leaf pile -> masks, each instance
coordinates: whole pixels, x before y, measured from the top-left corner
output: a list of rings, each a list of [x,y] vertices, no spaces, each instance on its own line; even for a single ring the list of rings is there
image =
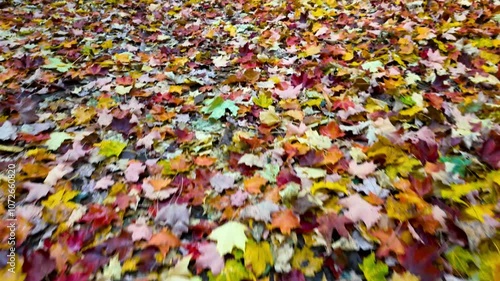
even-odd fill
[[[500,280],[499,224],[500,150],[499,106],[500,50],[498,1],[444,0],[422,1],[315,0],[163,1],[159,0],[17,1],[1,6],[0,41],[0,149],[3,171],[9,163],[17,163],[16,215],[17,263],[14,274],[8,271],[7,259],[0,259],[4,280],[171,280],[423,280]],[[7,229],[8,177],[1,175],[2,229]],[[1,231],[1,257],[7,257],[9,231]]]

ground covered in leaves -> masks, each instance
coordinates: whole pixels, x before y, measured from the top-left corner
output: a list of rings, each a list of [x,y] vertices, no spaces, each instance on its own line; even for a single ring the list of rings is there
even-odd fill
[[[60,1],[38,0],[3,2],[0,19],[0,147],[2,171],[16,163],[16,210],[8,209],[8,174],[1,175],[1,280],[58,281],[110,280],[227,281],[254,280],[454,280],[500,280],[499,234],[500,139],[499,64],[499,1],[445,0],[428,1],[242,0],[238,1],[108,0]],[[8,258],[9,216],[16,217],[16,266],[9,272]]]

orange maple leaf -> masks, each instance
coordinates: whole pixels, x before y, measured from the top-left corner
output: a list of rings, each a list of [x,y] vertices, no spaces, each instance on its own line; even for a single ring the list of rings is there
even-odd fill
[[[300,226],[300,222],[299,217],[298,217],[294,214],[292,210],[288,209],[285,210],[277,212],[272,215],[272,221],[271,225],[272,229],[279,228],[282,233],[285,234],[290,234],[292,229],[298,228]]]
[[[247,191],[254,194],[258,194],[262,192],[261,191],[260,188],[267,183],[267,180],[264,178],[258,175],[256,175],[251,178],[245,179],[244,182],[244,186]]]
[[[405,248],[401,241],[397,238],[396,234],[393,229],[389,229],[388,231],[384,231],[380,229],[375,231],[371,231],[371,235],[375,237],[380,240],[380,246],[376,253],[377,257],[384,257],[388,256],[391,251],[398,255],[405,254]]]
[[[172,180],[168,178],[148,178],[147,180],[150,185],[153,186],[153,187],[155,191],[159,191],[165,188],[170,184]]]
[[[199,166],[203,166],[207,167],[212,165],[216,162],[217,158],[205,156],[200,156],[195,158],[194,163]]]
[[[321,165],[333,165],[337,163],[343,157],[343,153],[342,152],[338,147],[335,146],[331,148],[324,154],[323,162],[322,160]]]
[[[182,244],[181,243],[178,237],[177,237],[166,228],[164,228],[161,232],[154,234],[148,242],[148,245],[154,246],[158,248],[164,257],[169,252],[171,248],[180,246]]]
[[[320,127],[319,131],[321,135],[322,135],[332,138],[330,139],[335,139],[344,136],[345,134],[340,128],[338,124],[334,121],[331,121],[331,122],[324,126]]]
[[[179,172],[184,172],[188,171],[191,165],[190,165],[189,161],[186,157],[185,155],[180,155],[170,160],[170,166],[171,170]]]

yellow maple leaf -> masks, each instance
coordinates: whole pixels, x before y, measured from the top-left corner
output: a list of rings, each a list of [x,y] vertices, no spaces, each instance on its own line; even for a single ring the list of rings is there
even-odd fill
[[[94,107],[79,106],[74,110],[73,114],[75,117],[76,124],[79,125],[85,124],[89,122],[96,115],[96,111]]]
[[[306,276],[310,277],[314,276],[314,274],[320,270],[323,264],[323,259],[319,257],[315,257],[313,252],[309,247],[305,247],[296,251],[292,259],[291,264],[293,268],[299,270]]]
[[[119,141],[113,140],[105,140],[97,144],[93,145],[100,148],[99,153],[104,156],[108,157],[115,156],[119,156],[123,150],[127,145],[128,144]]]
[[[52,195],[47,198],[47,200],[42,201],[42,205],[50,209],[54,208],[56,206],[63,204],[68,207],[73,208],[77,208],[78,204],[72,202],[68,202],[71,200],[79,194],[79,192],[77,191],[72,190],[60,189],[59,191]]]
[[[404,54],[407,55],[413,53],[414,49],[414,47],[411,41],[405,38],[400,38],[398,42],[400,49],[400,54]]]
[[[396,219],[402,222],[404,222],[417,216],[418,216],[418,212],[416,207],[414,204],[402,203],[396,200],[392,197],[389,197],[386,202],[386,209],[388,217]]]
[[[212,39],[215,33],[215,29],[210,29],[205,35],[206,38],[211,39]]]
[[[417,40],[422,40],[434,38],[436,35],[432,33],[432,31],[430,28],[426,27],[416,27],[415,30],[418,34],[418,36],[414,38]]]
[[[321,51],[321,46],[315,45],[311,45],[306,48],[304,53],[306,58],[307,57],[308,57],[316,55],[320,53]]]
[[[456,202],[465,204],[467,203],[460,198],[464,196],[470,192],[475,190],[479,190],[483,186],[483,182],[472,182],[474,183],[456,184],[452,184],[450,185],[451,189],[449,189],[441,190],[441,197],[444,199],[449,199]]]
[[[311,188],[311,193],[314,194],[319,190],[321,189],[325,189],[338,192],[347,193],[347,186],[349,182],[349,180],[347,179],[343,179],[337,182],[315,182]]]
[[[184,57],[178,57],[180,58],[176,58],[172,61],[172,65],[175,66],[184,66],[189,60],[188,58]]]
[[[182,91],[183,87],[179,85],[171,85],[169,88],[169,93],[175,93],[182,94]]]
[[[351,51],[349,51],[345,53],[342,58],[345,61],[349,61],[353,59],[354,57],[354,53]]]
[[[131,60],[132,54],[127,52],[125,52],[123,53],[115,54],[114,57],[115,61],[122,63],[129,63]]]
[[[271,126],[277,124],[281,122],[281,119],[279,115],[275,112],[274,107],[270,107],[269,110],[265,111],[261,111],[259,116],[260,122],[266,125]]]
[[[465,213],[469,216],[478,220],[482,222],[484,222],[484,215],[486,215],[492,217],[494,216],[494,212],[493,210],[495,206],[496,205],[490,204],[486,205],[473,205],[465,209]]]
[[[236,31],[237,31],[236,27],[232,25],[227,25],[224,27],[224,31],[227,31],[230,35],[230,36],[234,37],[236,35]]]
[[[104,41],[101,45],[102,48],[105,49],[111,49],[113,47],[113,43],[112,40],[106,40],[108,41]]]
[[[122,273],[130,272],[134,272],[137,271],[137,265],[140,260],[140,258],[138,257],[132,257],[132,258],[125,260],[125,261],[122,267]]]
[[[262,275],[265,271],[268,264],[272,266],[273,264],[273,256],[271,250],[270,244],[266,241],[258,243],[252,240],[249,240],[246,245],[246,248],[244,256],[246,267],[251,266],[253,272],[258,276]]]

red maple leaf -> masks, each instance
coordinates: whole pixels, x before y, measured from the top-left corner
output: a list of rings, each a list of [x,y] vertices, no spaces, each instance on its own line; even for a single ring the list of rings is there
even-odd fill
[[[431,244],[425,245],[424,246],[416,244],[406,248],[405,250],[405,254],[398,256],[398,259],[402,266],[410,272],[420,277],[420,281],[431,281],[440,280],[442,274],[442,270],[438,266],[441,251],[440,251],[439,247]]]
[[[345,224],[351,224],[352,222],[351,220],[343,215],[339,216],[335,213],[328,213],[318,218],[317,220],[320,226],[316,229],[322,234],[326,241],[327,245],[331,244],[332,236],[334,230],[336,230],[338,234],[344,237],[349,238],[349,232],[346,227]]]

